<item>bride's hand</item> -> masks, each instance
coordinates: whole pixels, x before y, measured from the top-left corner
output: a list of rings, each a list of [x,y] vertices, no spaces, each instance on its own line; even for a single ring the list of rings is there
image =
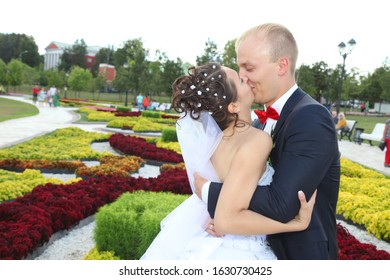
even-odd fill
[[[308,226],[309,225],[311,220],[312,214],[314,208],[317,191],[317,189],[313,194],[309,201],[306,201],[306,199],[305,194],[301,191],[298,192],[298,197],[300,201],[301,206],[298,214],[294,219],[294,220],[298,225],[298,229],[303,230],[305,230]]]
[[[214,225],[214,221],[215,220],[211,219],[206,226],[206,232],[213,236],[218,237],[223,237],[223,235],[219,234],[215,231]]]

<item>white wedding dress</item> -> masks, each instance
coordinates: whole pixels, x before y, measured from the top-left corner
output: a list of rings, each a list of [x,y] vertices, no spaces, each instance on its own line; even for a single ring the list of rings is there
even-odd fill
[[[267,243],[265,235],[253,235],[249,236],[233,235],[226,235],[222,237],[215,237],[207,233],[205,229],[210,219],[207,209],[207,205],[194,194],[168,214],[161,223],[161,230],[140,260],[201,260],[212,259],[216,260],[241,259],[251,259],[272,260],[277,258]],[[219,180],[210,161],[211,157],[223,135],[216,123],[208,113],[201,113],[200,119],[196,122],[188,116],[179,120],[177,126],[177,132],[190,184],[193,190],[193,171],[198,171],[202,176],[211,181],[218,182]],[[258,185],[267,185],[271,182],[274,171],[271,166],[267,165],[266,171],[260,180]]]

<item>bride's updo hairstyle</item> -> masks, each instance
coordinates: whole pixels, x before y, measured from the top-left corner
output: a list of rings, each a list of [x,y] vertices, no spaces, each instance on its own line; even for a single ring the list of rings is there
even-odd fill
[[[219,126],[221,130],[225,129],[231,121],[237,121],[239,115],[228,112],[228,105],[237,100],[237,91],[234,83],[228,79],[226,74],[219,63],[208,63],[198,67],[190,67],[187,75],[182,76],[175,80],[173,84],[173,89],[172,106],[176,112],[188,114],[194,119],[198,119],[200,112],[205,111],[209,112]]]

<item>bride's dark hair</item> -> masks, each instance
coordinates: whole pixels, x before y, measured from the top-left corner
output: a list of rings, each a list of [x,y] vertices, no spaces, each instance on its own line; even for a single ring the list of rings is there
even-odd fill
[[[187,75],[182,76],[175,80],[173,85],[172,108],[179,113],[189,114],[194,119],[198,119],[202,111],[209,111],[222,131],[233,120],[237,121],[239,115],[228,112],[228,105],[237,100],[237,91],[233,82],[227,78],[226,72],[222,68],[220,64],[216,63],[208,63],[198,67],[190,67]]]

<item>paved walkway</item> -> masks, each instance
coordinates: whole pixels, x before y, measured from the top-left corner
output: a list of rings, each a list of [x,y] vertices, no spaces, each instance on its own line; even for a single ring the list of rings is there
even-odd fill
[[[63,128],[71,126],[76,126],[88,131],[104,131],[105,124],[77,124],[71,123],[78,120],[78,115],[74,113],[75,108],[62,108],[38,107],[40,114],[30,117],[16,119],[0,122],[0,149],[12,145],[16,144],[46,133],[53,131],[59,128]],[[385,152],[381,151],[377,146],[371,146],[365,143],[359,145],[353,142],[346,140],[341,140],[339,146],[341,156],[390,176],[390,168],[385,168],[383,163]],[[8,98],[23,101],[32,104],[31,99],[18,96],[0,96],[0,103],[2,98]]]

